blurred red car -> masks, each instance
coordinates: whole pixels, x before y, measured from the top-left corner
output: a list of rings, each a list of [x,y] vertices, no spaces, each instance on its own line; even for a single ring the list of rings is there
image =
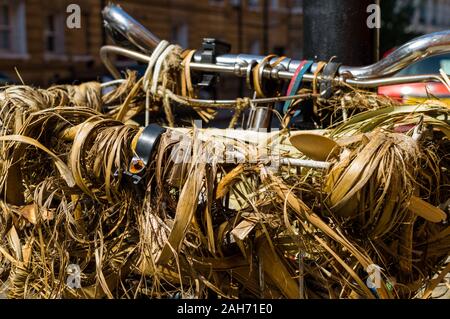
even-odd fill
[[[387,96],[404,103],[413,103],[422,102],[431,97],[436,97],[445,102],[450,103],[450,92],[442,83],[434,82],[422,82],[420,83],[416,83],[392,85],[380,87],[378,89],[378,94]],[[425,74],[439,74],[439,70],[442,69],[446,74],[450,74],[450,54],[442,54],[440,55],[432,56],[412,64],[395,74],[394,76],[405,76]]]

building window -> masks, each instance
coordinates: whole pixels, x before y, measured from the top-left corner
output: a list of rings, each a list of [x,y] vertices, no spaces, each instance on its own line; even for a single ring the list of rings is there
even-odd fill
[[[11,17],[10,11],[10,7],[7,3],[2,3],[0,9],[0,49],[3,50],[10,50],[11,46],[11,34],[10,15]]]
[[[0,0],[0,54],[4,55],[5,54],[25,54],[27,49],[26,46],[25,11],[25,0],[14,1]]]
[[[235,8],[240,6],[242,1],[243,0],[229,0],[229,2],[231,5],[231,6]]]
[[[279,8],[279,1],[277,0],[271,0],[271,9],[276,10]]]
[[[448,20],[446,18],[449,14],[450,16],[450,3],[444,3],[444,9],[442,14],[443,24],[444,26],[448,26],[450,25]]]
[[[259,40],[255,40],[251,42],[249,49],[250,54],[259,55],[260,53],[261,48],[260,47],[260,42]]]
[[[425,0],[423,0],[420,2],[419,9],[419,22],[421,23],[425,23],[426,21],[426,14],[427,10]]]
[[[224,4],[224,0],[209,0],[209,3],[213,5],[222,5]]]
[[[172,42],[176,43],[182,47],[184,48],[188,48],[189,44],[188,37],[189,37],[188,30],[188,26],[186,23],[182,23],[184,24],[174,26],[172,29]]]
[[[443,26],[446,26],[446,15],[447,3],[446,5],[445,1],[440,1],[439,6],[440,4],[439,15],[439,24]]]
[[[47,53],[56,54],[62,54],[64,51],[64,28],[63,17],[59,14],[51,14],[46,16],[45,21],[45,49]]]
[[[303,11],[303,0],[292,0],[291,3],[291,7],[292,13],[297,14],[301,14]]]
[[[437,25],[438,23],[439,5],[438,1],[434,0],[432,6],[433,9],[431,13],[432,15],[432,19],[431,24],[433,25]]]
[[[248,2],[248,7],[251,9],[255,9],[259,8],[259,0],[247,0]]]
[[[53,52],[55,51],[56,43],[56,39],[55,20],[55,16],[53,15],[48,15],[46,21],[46,26],[45,30],[46,36],[46,51],[49,52]]]

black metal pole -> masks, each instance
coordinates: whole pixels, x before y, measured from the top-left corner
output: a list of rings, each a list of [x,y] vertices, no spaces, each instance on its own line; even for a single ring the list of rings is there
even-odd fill
[[[304,27],[304,58],[312,58],[316,57],[321,60],[327,61],[333,56],[338,56],[336,61],[349,65],[367,65],[375,62],[376,56],[376,51],[375,47],[377,34],[377,28],[368,28],[367,19],[370,15],[367,11],[368,6],[372,4],[376,4],[377,0],[325,0],[321,1],[313,0],[303,0]]]

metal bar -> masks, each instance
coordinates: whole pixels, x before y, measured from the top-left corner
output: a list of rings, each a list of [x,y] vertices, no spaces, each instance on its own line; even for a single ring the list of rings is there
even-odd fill
[[[336,78],[335,81],[339,83],[345,83],[359,87],[372,88],[385,85],[403,84],[407,83],[422,82],[438,82],[442,80],[439,75],[430,74],[426,75],[407,76],[399,77],[393,77],[374,79],[358,80],[360,79],[347,79],[343,77]],[[117,79],[121,79],[121,75],[108,56],[114,54],[122,55],[141,62],[148,63],[150,59],[149,56],[130,50],[115,46],[103,46],[100,51],[100,56],[102,61],[111,74]],[[192,62],[191,65],[191,69],[195,71],[215,72],[229,74],[243,73],[245,68],[239,69],[239,71],[234,67],[223,65],[199,63]],[[269,78],[284,79],[288,80],[293,76],[293,72],[270,70],[266,69],[263,73],[264,77]],[[305,74],[304,81],[311,82],[315,77],[311,74]],[[323,79],[319,75],[318,80]]]
[[[335,81],[350,84],[359,87],[372,88],[384,85],[389,85],[410,83],[419,82],[437,82],[441,81],[439,75],[431,74],[426,75],[419,75],[411,76],[393,77],[369,79],[356,79],[341,77],[336,78]],[[214,72],[228,74],[235,74],[239,75],[245,72],[245,68],[238,68],[226,65],[222,65],[201,63],[194,63],[194,62],[189,65],[193,71]],[[263,76],[267,78],[290,80],[294,74],[293,72],[266,69],[263,72]],[[306,82],[312,82],[314,78],[313,74],[306,74],[302,79]],[[318,76],[318,80],[322,80],[322,76]]]
[[[264,58],[265,56],[260,55],[248,54],[224,54],[216,56],[216,65],[221,66],[228,66],[233,68],[237,65],[245,66],[254,62],[260,63]],[[279,64],[279,68],[287,71],[294,72],[302,61],[297,60],[286,58]],[[197,52],[193,58],[193,62],[197,63],[201,63],[201,52]],[[311,72],[314,72],[316,67],[315,63],[311,68]],[[275,56],[269,63],[274,63],[277,59]]]
[[[412,83],[419,82],[441,82],[442,80],[440,76],[436,74],[428,74],[426,75],[405,76],[399,77],[376,78],[372,79],[346,79],[345,82],[356,87],[373,88],[386,85],[391,85]]]
[[[111,60],[109,56],[111,54],[121,55],[133,59],[137,61],[148,63],[150,61],[150,57],[144,54],[143,54],[123,48],[116,46],[106,45],[108,46],[103,46],[100,50],[100,57],[103,63],[108,70],[114,77],[116,79],[120,79],[121,77],[120,73],[114,65]]]
[[[280,157],[280,164],[283,165],[297,166],[302,167],[320,169],[327,169],[331,166],[330,162],[317,161],[313,160],[308,160],[293,158],[282,157],[281,159]]]
[[[272,157],[271,160],[273,164],[277,164],[287,166],[303,167],[307,168],[320,169],[329,169],[333,165],[329,162],[323,161],[319,161],[307,159],[303,159],[288,157]],[[243,153],[237,151],[227,153],[227,159],[230,159],[238,163],[244,163],[248,160]]]

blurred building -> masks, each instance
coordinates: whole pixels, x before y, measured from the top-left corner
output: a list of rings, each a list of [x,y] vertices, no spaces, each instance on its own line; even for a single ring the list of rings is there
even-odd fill
[[[67,6],[76,1],[70,0],[0,0],[0,72],[19,82],[14,70],[15,67],[27,84],[47,85],[49,83],[59,82],[65,79],[89,77],[94,70],[100,70],[101,66],[98,57],[98,50],[101,44],[101,22],[99,17],[100,7],[99,1],[89,0],[79,0],[75,2],[81,7],[81,28],[66,28]]]
[[[101,8],[109,2],[102,0],[0,0],[0,72],[18,81],[15,72],[15,66],[26,84],[48,85],[59,82],[71,82],[76,79],[83,81],[105,73],[99,57],[99,49],[107,41],[103,30],[101,18]],[[134,17],[162,39],[167,39],[186,47],[199,48],[203,37],[214,37],[231,43],[233,52],[261,53],[265,51],[300,58],[302,53],[302,1],[295,0],[134,0],[120,1],[112,1],[120,5]],[[81,28],[69,28],[66,23],[69,15],[66,8],[73,2],[81,7]]]

